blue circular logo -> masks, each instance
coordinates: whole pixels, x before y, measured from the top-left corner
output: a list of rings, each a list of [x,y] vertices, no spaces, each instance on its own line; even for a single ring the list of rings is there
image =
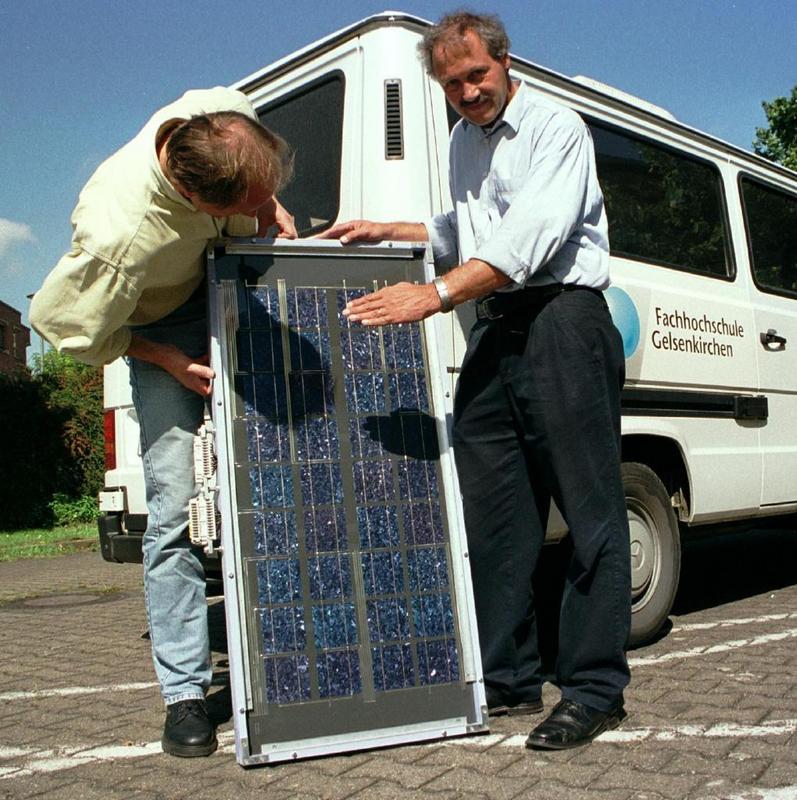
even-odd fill
[[[613,286],[607,289],[604,293],[614,324],[621,334],[625,358],[629,358],[636,351],[640,337],[640,320],[632,298],[622,289]]]

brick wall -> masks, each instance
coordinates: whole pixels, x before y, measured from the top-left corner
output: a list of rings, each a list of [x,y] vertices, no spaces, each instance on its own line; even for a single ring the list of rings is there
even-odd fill
[[[21,313],[12,307],[0,301],[0,372],[10,373],[26,365],[27,359],[27,348],[30,344],[30,329],[21,323]]]

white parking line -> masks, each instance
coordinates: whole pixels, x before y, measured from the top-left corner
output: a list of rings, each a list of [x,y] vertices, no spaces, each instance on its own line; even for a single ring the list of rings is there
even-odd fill
[[[670,630],[670,634],[688,631],[710,630],[710,629],[753,624],[758,624],[776,621],[781,621],[793,619],[797,619],[797,613],[777,613],[753,617],[722,620],[713,622],[699,623],[687,623],[675,626]]]
[[[0,702],[19,700],[27,700],[50,697],[84,695],[111,692],[138,691],[159,686],[156,682],[138,682],[105,686],[85,687],[66,687],[42,690],[21,691],[0,693]]]
[[[753,637],[748,639],[740,639],[717,644],[692,648],[688,650],[667,652],[659,656],[645,656],[627,659],[630,667],[639,667],[653,665],[675,660],[720,653],[744,647],[757,646],[777,641],[782,641],[786,639],[797,638],[797,627],[785,631]]]
[[[160,740],[139,745],[119,746],[75,747],[40,750],[34,748],[0,747],[0,761],[18,760],[20,764],[0,766],[0,780],[27,777],[39,773],[57,772],[93,763],[154,756],[162,752]],[[612,743],[625,743],[645,741],[671,741],[699,737],[722,738],[738,738],[790,736],[797,732],[797,718],[766,722],[756,726],[730,724],[692,725],[658,728],[649,727],[609,731],[598,737],[595,742]],[[525,749],[526,734],[503,735],[498,733],[429,742],[429,746],[459,746],[484,748],[495,747],[515,749]],[[234,752],[234,731],[225,731],[218,734],[221,753]],[[776,794],[769,800],[781,800]],[[792,800],[796,795],[782,795]]]

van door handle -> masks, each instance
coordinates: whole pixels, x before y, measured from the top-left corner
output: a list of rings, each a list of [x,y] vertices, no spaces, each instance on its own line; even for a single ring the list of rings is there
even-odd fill
[[[778,335],[775,329],[769,329],[764,333],[763,331],[760,335],[761,342],[766,349],[773,351],[780,351],[785,349],[787,340],[786,338]]]

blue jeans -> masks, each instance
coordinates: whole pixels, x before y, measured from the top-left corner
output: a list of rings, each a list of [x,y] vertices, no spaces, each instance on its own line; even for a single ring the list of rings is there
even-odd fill
[[[617,703],[630,679],[625,650],[630,626],[630,546],[620,459],[620,393],[625,373],[622,344],[601,294],[579,288],[492,322],[478,322],[472,330],[458,383],[454,412],[454,451],[462,493],[485,685],[518,703],[540,698],[541,678],[532,578],[543,542],[550,500],[555,500],[569,526],[573,547],[561,607],[556,678],[563,697],[605,711]]]
[[[148,512],[148,522],[143,542],[145,598],[154,664],[162,695],[167,705],[184,700],[203,698],[212,678],[204,571],[199,552],[188,540],[188,503],[197,493],[193,464],[193,439],[203,418],[204,399],[185,388],[161,367],[128,357],[133,401],[139,420]],[[172,344],[195,358],[207,352],[207,329],[205,304],[198,294],[170,315],[154,324],[132,328],[133,334],[155,342]]]

